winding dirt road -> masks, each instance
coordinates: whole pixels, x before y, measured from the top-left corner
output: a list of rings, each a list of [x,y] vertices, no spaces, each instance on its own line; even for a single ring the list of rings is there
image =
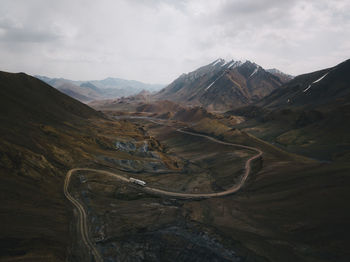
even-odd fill
[[[239,183],[224,191],[213,193],[201,193],[197,194],[187,193],[183,193],[171,192],[159,189],[152,188],[148,187],[145,187],[148,191],[157,193],[168,196],[188,198],[195,199],[217,197],[229,195],[234,193],[241,189],[245,182],[251,171],[251,162],[256,159],[262,156],[263,152],[259,149],[243,145],[226,142],[221,141],[212,137],[205,135],[182,130],[182,129],[175,130],[182,133],[205,138],[217,143],[225,145],[237,147],[250,150],[257,152],[257,154],[251,157],[246,161],[245,166],[245,170],[240,182]]]
[[[82,168],[76,168],[78,169],[73,169],[69,170],[66,176],[64,184],[64,194],[69,201],[75,206],[78,211],[79,215],[78,222],[78,228],[81,234],[82,238],[83,241],[85,245],[92,253],[94,257],[96,262],[103,262],[103,260],[95,246],[92,242],[89,236],[89,232],[87,224],[87,216],[83,206],[74,198],[73,198],[68,189],[72,174],[77,171],[80,170],[87,170]]]
[[[212,137],[205,135],[182,130],[183,129],[178,129],[175,131],[190,135],[204,138],[220,144],[241,148],[251,150],[258,153],[251,157],[246,161],[245,166],[245,170],[241,180],[239,183],[226,190],[221,192],[209,193],[197,193],[199,194],[172,192],[150,187],[142,187],[147,191],[155,194],[168,196],[186,199],[202,199],[206,198],[219,197],[229,195],[234,193],[241,189],[248,177],[251,171],[251,162],[256,159],[262,156],[263,152],[259,149],[243,145],[226,142],[221,141]],[[114,177],[124,182],[130,183],[130,179],[125,177],[109,171],[87,168],[75,168],[68,171],[65,179],[64,188],[64,193],[66,197],[77,209],[79,214],[78,227],[81,233],[83,242],[86,246],[91,252],[95,258],[95,262],[102,262],[103,260],[101,256],[96,248],[95,244],[90,240],[89,236],[89,232],[87,224],[87,215],[82,204],[71,195],[68,190],[71,177],[75,172],[80,171],[87,171],[94,172]],[[157,124],[162,124],[156,122],[152,120],[147,119]]]

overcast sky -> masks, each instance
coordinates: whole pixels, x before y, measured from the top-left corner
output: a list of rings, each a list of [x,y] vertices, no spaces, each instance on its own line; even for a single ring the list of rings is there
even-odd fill
[[[169,83],[182,73],[191,71],[220,57],[227,59],[247,59],[267,68],[275,67],[290,74],[296,75],[332,66],[350,57],[350,0],[344,0],[187,0],[61,0],[57,1],[37,0],[0,0],[0,70],[67,78],[77,80],[100,79],[110,76],[138,80],[151,83]]]

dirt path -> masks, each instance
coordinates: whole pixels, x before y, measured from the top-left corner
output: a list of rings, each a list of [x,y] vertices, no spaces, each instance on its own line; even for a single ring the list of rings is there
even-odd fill
[[[81,234],[83,242],[93,255],[95,259],[96,262],[103,262],[103,260],[89,236],[89,233],[87,223],[87,216],[83,206],[76,199],[72,197],[68,190],[71,177],[73,173],[79,170],[86,170],[81,168],[76,168],[78,169],[73,169],[69,170],[66,176],[64,184],[64,194],[69,201],[75,206],[78,211],[79,215],[78,222],[78,228]]]
[[[197,194],[185,193],[181,193],[171,192],[159,189],[152,188],[146,187],[147,190],[165,195],[176,197],[192,198],[193,199],[200,198],[204,198],[224,196],[234,193],[241,189],[245,182],[251,171],[251,162],[256,159],[262,156],[263,152],[259,149],[243,145],[226,142],[221,141],[212,137],[206,135],[194,133],[189,131],[185,131],[181,129],[178,129],[175,131],[194,136],[202,137],[217,143],[230,146],[237,147],[250,150],[257,152],[257,154],[251,157],[246,161],[245,166],[245,171],[239,184],[237,184],[226,190],[221,192],[213,193],[201,193]]]
[[[263,153],[264,152],[257,148],[228,142],[221,141],[217,139],[210,136],[183,130],[184,129],[178,129],[175,131],[194,136],[202,137],[217,143],[230,146],[246,149],[253,151],[258,153],[256,155],[251,157],[246,161],[245,166],[245,171],[239,184],[237,184],[226,190],[221,192],[213,193],[192,194],[190,193],[179,193],[166,191],[164,190],[147,187],[146,188],[148,191],[164,195],[176,197],[191,198],[191,199],[206,198],[224,196],[234,193],[241,189],[245,182],[251,171],[251,162],[256,159],[262,156]],[[130,117],[132,118],[148,120],[149,121],[156,124],[165,125],[169,127],[173,127],[171,126],[160,122],[167,122],[164,120],[160,120],[149,117]]]

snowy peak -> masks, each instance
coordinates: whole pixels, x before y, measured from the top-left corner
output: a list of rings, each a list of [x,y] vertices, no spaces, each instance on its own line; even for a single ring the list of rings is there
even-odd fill
[[[233,68],[240,66],[245,63],[241,61],[237,61],[231,60],[227,61],[224,59],[220,58],[209,64],[209,65],[213,67],[222,67],[226,69]]]
[[[240,61],[241,60],[234,61],[236,60],[226,60],[222,58],[218,58],[211,63],[199,69],[203,69],[202,72],[206,74],[205,70],[215,71],[221,71],[224,74],[228,73],[232,70],[236,69],[243,74],[245,78],[249,79],[253,79],[257,77],[261,74],[266,74],[268,73],[278,78],[279,82],[285,83],[291,80],[293,76],[284,73],[277,69],[265,69],[261,66],[255,63],[248,60]],[[222,74],[219,72],[219,76]],[[193,72],[197,72],[197,70]]]
[[[226,110],[235,107],[247,104],[260,99],[280,87],[282,83],[278,78],[264,70],[261,66],[253,62],[247,61],[226,60],[219,58],[210,63],[178,78],[165,88],[155,95],[155,98],[161,100],[170,100],[188,105],[203,106],[207,109],[212,110]]]
[[[220,58],[216,60],[209,65],[215,66],[218,65],[221,65],[225,63],[225,60],[221,58]]]

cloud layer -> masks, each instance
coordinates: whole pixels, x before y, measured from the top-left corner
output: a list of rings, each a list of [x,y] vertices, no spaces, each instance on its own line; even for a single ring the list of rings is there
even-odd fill
[[[32,74],[41,74],[53,77],[58,76],[74,79],[100,79],[108,76],[112,76],[151,82],[168,83],[182,73],[190,71],[219,57],[251,60],[267,68],[274,67],[291,74],[299,74],[331,66],[349,58],[350,50],[350,2],[346,0],[292,0],[288,1],[268,0],[104,0],[97,1],[87,0],[64,0],[56,1],[34,0],[2,0],[0,12],[0,70],[17,72],[22,71]]]

